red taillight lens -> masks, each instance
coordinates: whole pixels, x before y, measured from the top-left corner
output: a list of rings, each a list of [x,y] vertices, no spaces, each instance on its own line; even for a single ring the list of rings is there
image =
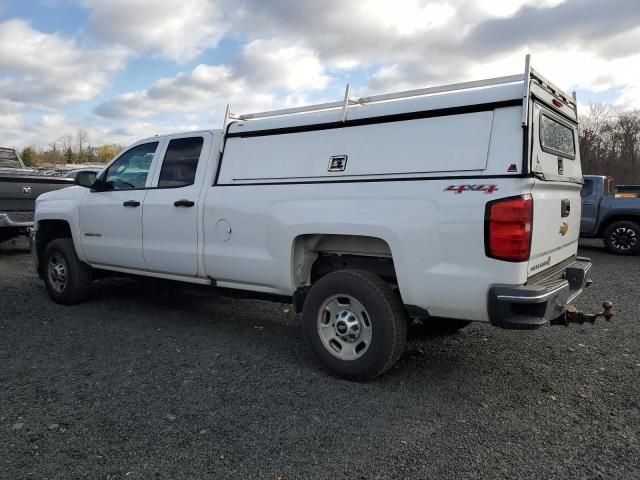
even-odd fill
[[[487,204],[485,214],[485,249],[487,256],[498,259],[515,262],[527,261],[530,255],[533,215],[533,198],[529,195],[513,197],[492,201]]]

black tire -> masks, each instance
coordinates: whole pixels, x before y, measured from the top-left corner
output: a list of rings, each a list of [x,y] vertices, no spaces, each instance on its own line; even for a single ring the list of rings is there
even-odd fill
[[[396,363],[405,350],[407,321],[403,306],[399,297],[382,278],[370,272],[357,270],[340,270],[328,274],[320,278],[312,287],[305,300],[302,317],[304,334],[321,364],[338,376],[352,380],[370,380],[384,373]],[[353,309],[357,313],[361,336],[350,342],[336,341],[333,347],[320,332],[321,328],[334,329],[334,334],[339,335],[340,318],[338,313],[334,317],[339,320],[331,325],[324,321],[334,322],[333,316],[325,306],[328,301],[338,304],[350,300],[339,307],[344,309],[341,313]],[[338,344],[350,348],[355,352],[361,347],[359,357],[351,359],[340,358],[341,352],[334,347]],[[367,343],[363,348],[365,329],[369,329]],[[358,313],[358,307],[354,304],[359,304],[365,310]]]
[[[43,257],[42,269],[45,285],[50,296],[56,303],[67,305],[80,303],[87,299],[91,292],[92,271],[90,267],[78,258],[74,247],[73,240],[69,238],[60,238],[52,241],[46,246]]]
[[[472,323],[471,321],[443,318],[432,318],[428,319],[411,321],[408,328],[408,338],[418,338],[454,335],[455,334]]]
[[[630,221],[616,221],[607,227],[603,234],[603,240],[608,250],[614,254],[627,256],[640,254],[640,227],[637,223]]]

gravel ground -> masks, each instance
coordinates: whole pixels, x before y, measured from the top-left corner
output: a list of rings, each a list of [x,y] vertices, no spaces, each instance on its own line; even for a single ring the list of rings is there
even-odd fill
[[[119,479],[159,478],[356,479],[425,478],[640,479],[640,325],[639,321],[640,258],[621,258],[607,254],[596,242],[588,242],[580,253],[594,259],[594,286],[581,297],[577,306],[593,311],[605,298],[615,302],[617,316],[610,324],[545,328],[532,332],[504,331],[476,323],[453,336],[428,338],[411,342],[409,351],[389,374],[372,383],[352,383],[333,378],[316,367],[291,309],[285,305],[226,299],[167,283],[116,278],[99,282],[91,302],[68,308],[51,303],[23,245],[0,245],[0,478]]]

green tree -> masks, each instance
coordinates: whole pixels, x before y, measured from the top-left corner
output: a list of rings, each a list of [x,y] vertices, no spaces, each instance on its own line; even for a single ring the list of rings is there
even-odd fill
[[[112,144],[103,144],[98,147],[96,151],[97,158],[100,163],[108,163],[119,151],[118,147]]]
[[[63,150],[63,156],[65,163],[74,163],[75,159],[75,155],[71,147],[68,147]]]
[[[38,154],[33,146],[26,146],[22,151],[21,156],[23,163],[27,166],[38,166]]]

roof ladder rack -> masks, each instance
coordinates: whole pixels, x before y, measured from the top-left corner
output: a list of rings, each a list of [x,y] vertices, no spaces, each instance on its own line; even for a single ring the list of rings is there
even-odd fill
[[[349,106],[354,105],[364,105],[392,100],[425,96],[442,93],[486,87],[519,82],[523,82],[523,75],[513,75],[501,77],[460,83],[405,91],[395,93],[383,94],[360,98],[352,96],[350,85],[347,85],[343,100],[334,102],[330,102],[306,106],[238,115],[229,114],[229,118],[237,120],[249,120],[303,113],[338,109],[342,109],[342,121],[346,121],[346,114]]]
[[[347,84],[343,99],[339,101],[246,114],[238,115],[231,113],[228,106],[225,113],[223,129],[227,128],[230,120],[238,120],[242,121],[303,113],[341,109],[341,121],[346,123],[349,107],[355,105],[364,105],[400,99],[420,97],[444,93],[488,87],[523,82],[523,102],[522,125],[526,126],[528,122],[530,87],[532,81],[536,82],[565,101],[570,107],[576,110],[576,100],[547,80],[530,66],[530,55],[526,55],[524,74],[520,74],[425,88],[358,98],[351,95],[351,87]],[[221,143],[220,149],[224,148]]]

